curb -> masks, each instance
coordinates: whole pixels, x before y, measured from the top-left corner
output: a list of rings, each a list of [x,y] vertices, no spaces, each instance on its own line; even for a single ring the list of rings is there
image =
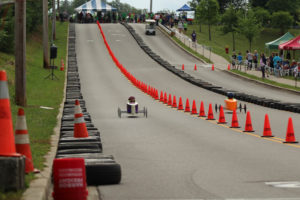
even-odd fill
[[[144,51],[147,54],[160,65],[171,72],[183,79],[195,85],[222,95],[227,95],[228,92],[234,92],[236,99],[263,106],[297,113],[300,113],[300,103],[287,103],[271,99],[267,99],[263,97],[253,96],[255,95],[249,95],[245,93],[227,89],[219,86],[214,85],[208,82],[195,78],[181,70],[177,69],[168,62],[163,59],[154,52],[146,45],[142,39],[128,23],[120,23],[127,29],[139,45]]]
[[[285,88],[278,86],[273,85],[271,84],[265,83],[261,81],[252,79],[238,74],[227,70],[223,70],[224,72],[232,75],[237,77],[241,79],[245,79],[252,82],[259,83],[259,84],[274,88],[281,90],[291,92],[289,93],[299,94],[300,96],[300,91],[298,91],[290,89]],[[276,82],[275,80],[274,82]]]

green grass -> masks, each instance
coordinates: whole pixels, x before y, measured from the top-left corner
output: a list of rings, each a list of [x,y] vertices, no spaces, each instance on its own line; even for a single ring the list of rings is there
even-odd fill
[[[251,79],[256,80],[269,84],[284,88],[297,91],[300,91],[299,85],[298,87],[293,86],[280,83],[270,80],[265,78],[266,79],[263,79],[254,75],[248,74],[244,72],[237,70],[231,70],[231,72],[247,77]],[[300,85],[300,83],[297,84]]]
[[[43,163],[45,162],[44,156],[50,149],[50,138],[53,133],[53,129],[57,123],[57,117],[59,110],[60,104],[62,101],[65,76],[65,72],[59,71],[61,58],[66,62],[66,52],[68,28],[68,23],[56,23],[56,35],[57,39],[54,42],[58,49],[58,55],[54,65],[58,66],[58,70],[53,71],[59,80],[44,79],[51,71],[43,68],[42,32],[38,31],[27,38],[26,56],[27,100],[27,106],[24,108],[26,116],[28,131],[30,139],[32,156],[33,157],[34,167],[41,170],[45,167]],[[15,98],[14,90],[15,92],[14,75],[15,71],[14,66],[14,56],[0,52],[0,69],[6,70],[8,78],[8,83],[10,96],[11,108],[13,119],[13,124],[15,124],[16,115],[19,107],[15,105],[14,97]],[[22,191],[20,192],[0,193],[0,199],[21,199]],[[28,186],[29,182],[34,179],[34,175],[30,174],[26,176],[26,185]],[[40,106],[45,106],[55,108],[52,110],[40,109]]]
[[[186,34],[187,36],[191,37],[192,31],[195,30],[197,35],[197,40],[199,44],[201,44],[212,47],[212,51],[217,54],[220,55],[229,61],[230,61],[230,57],[232,52],[232,34],[230,33],[225,35],[221,32],[220,27],[216,26],[212,26],[211,31],[212,35],[212,39],[213,40],[209,41],[208,33],[208,29],[207,25],[202,25],[202,32],[199,31],[199,25],[189,25]],[[260,54],[260,52],[264,52],[268,55],[269,51],[265,50],[265,43],[272,41],[276,39],[281,36],[281,35],[278,29],[269,28],[265,28],[253,41],[251,51],[257,50]],[[241,52],[244,59],[246,50],[249,50],[249,42],[243,35],[237,34],[235,35],[236,41],[236,53]],[[300,35],[300,29],[290,29],[289,31],[295,36]],[[296,60],[300,58],[300,51],[295,51]],[[225,54],[225,46],[229,46],[229,54]],[[291,52],[291,56],[293,55]]]

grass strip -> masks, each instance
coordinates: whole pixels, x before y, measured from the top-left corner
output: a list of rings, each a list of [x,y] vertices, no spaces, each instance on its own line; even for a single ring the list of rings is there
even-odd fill
[[[276,86],[283,88],[292,90],[296,91],[300,91],[300,90],[299,86],[297,87],[281,83],[278,83],[278,82],[267,79],[268,78],[263,79],[254,75],[249,74],[245,72],[240,71],[235,69],[231,70],[232,73],[235,73],[248,78],[262,82],[268,84]],[[300,86],[300,83],[299,84]]]
[[[56,39],[54,42],[57,47],[57,59],[55,59],[55,65],[59,68],[53,71],[59,80],[44,79],[51,73],[51,70],[43,68],[43,60],[42,31],[40,30],[27,37],[26,56],[26,76],[27,80],[26,84],[27,100],[27,106],[24,108],[26,117],[32,155],[35,168],[42,170],[44,167],[45,158],[44,157],[50,149],[50,138],[57,123],[57,117],[63,97],[63,93],[65,77],[65,72],[59,71],[61,59],[63,59],[66,63],[68,23],[56,23]],[[0,52],[0,69],[6,70],[8,78],[8,83],[12,115],[14,125],[16,119],[18,107],[15,103],[15,84],[14,80],[15,78],[14,55],[5,54]],[[19,191],[17,192],[10,192],[8,193],[0,192],[0,200],[16,200],[21,199],[22,193],[25,191]],[[34,179],[34,175],[29,173],[26,177],[26,187],[28,187],[30,181]],[[49,107],[54,109],[43,109],[39,107],[42,106]]]

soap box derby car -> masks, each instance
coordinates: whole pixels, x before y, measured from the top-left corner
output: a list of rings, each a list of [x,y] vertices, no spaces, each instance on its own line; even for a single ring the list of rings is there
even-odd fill
[[[225,107],[225,111],[226,110],[232,111],[237,109],[237,101],[234,97],[234,93],[232,92],[228,92],[227,95],[228,98],[224,100],[225,104],[224,109]],[[241,113],[243,109],[246,114],[247,110],[247,107],[245,103],[243,107],[241,103],[240,103],[238,108]],[[220,111],[220,107],[221,105],[217,106],[219,105],[215,104],[215,110],[217,113],[219,109]]]
[[[128,99],[128,101],[126,107],[126,109],[127,110],[123,111],[119,108],[118,109],[118,115],[120,119],[122,114],[123,113],[127,114],[128,117],[137,117],[140,115],[138,114],[143,114],[143,116],[147,118],[148,112],[147,113],[147,108],[144,107],[143,110],[140,110],[138,104],[139,103],[135,101],[135,97],[131,96]]]

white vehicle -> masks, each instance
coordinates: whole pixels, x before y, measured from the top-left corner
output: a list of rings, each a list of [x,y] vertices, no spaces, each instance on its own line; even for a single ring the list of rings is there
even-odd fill
[[[144,107],[143,110],[139,110],[138,102],[135,101],[135,97],[131,96],[130,96],[128,100],[127,105],[126,111],[122,111],[119,107],[118,110],[118,115],[120,119],[122,114],[122,113],[126,113],[128,116],[129,117],[138,117],[138,114],[141,113],[145,115],[143,116],[147,118],[147,108]]]
[[[156,21],[152,19],[146,19],[146,24],[147,22],[145,29],[145,34],[148,35],[155,35],[156,33]]]

